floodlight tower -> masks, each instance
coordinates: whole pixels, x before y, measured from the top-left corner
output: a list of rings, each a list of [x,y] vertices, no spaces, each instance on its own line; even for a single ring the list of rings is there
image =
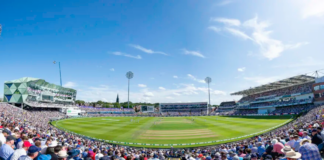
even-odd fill
[[[130,79],[132,79],[134,75],[133,72],[130,71],[126,73],[126,76],[128,80],[128,109],[129,107],[129,90],[130,86],[129,88],[130,83]]]
[[[60,80],[60,84],[62,88],[62,83],[61,72],[60,61],[59,64],[59,68]],[[54,61],[53,64],[56,64],[56,61]]]
[[[208,114],[208,106],[210,107],[210,103],[211,105],[210,100],[210,89],[209,85],[212,80],[210,77],[206,77],[205,80],[205,81],[208,85],[208,89],[209,101],[209,105],[207,106],[207,116]]]

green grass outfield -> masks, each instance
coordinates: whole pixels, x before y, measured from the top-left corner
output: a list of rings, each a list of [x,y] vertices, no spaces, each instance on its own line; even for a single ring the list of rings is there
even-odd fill
[[[61,120],[52,122],[53,125],[59,128],[82,135],[102,140],[108,140],[108,142],[113,143],[131,146],[158,148],[168,148],[172,146],[176,148],[185,147],[193,147],[217,144],[243,139],[269,131],[291,121],[294,117],[288,115],[286,116],[260,116],[238,117],[203,116],[201,117],[104,117],[82,118],[77,118]]]

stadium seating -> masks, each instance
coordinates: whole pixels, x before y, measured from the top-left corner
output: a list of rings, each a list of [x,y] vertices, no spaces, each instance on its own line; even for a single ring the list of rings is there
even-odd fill
[[[117,146],[103,142],[95,141],[91,139],[70,134],[53,127],[48,122],[53,118],[66,118],[66,116],[60,112],[47,110],[40,110],[27,111],[5,103],[0,103],[1,121],[0,127],[3,133],[11,132],[12,135],[22,135],[15,144],[15,149],[10,153],[13,154],[20,149],[24,145],[26,141],[43,149],[43,154],[49,154],[54,155],[49,151],[45,152],[46,148],[54,147],[59,150],[63,147],[67,145],[68,155],[69,159],[88,159],[96,153],[94,159],[108,156],[128,158],[140,159],[141,156],[150,157],[157,159],[164,159],[168,157],[183,157],[188,160],[188,156],[197,159],[217,159],[223,157],[231,159],[236,156],[246,157],[248,153],[251,156],[264,157],[268,156],[277,157],[283,155],[265,151],[265,147],[270,147],[277,144],[267,143],[270,141],[277,143],[284,143],[294,149],[307,159],[308,152],[314,152],[315,156],[320,156],[319,150],[317,145],[305,143],[300,146],[298,151],[296,148],[291,137],[296,136],[302,138],[305,136],[299,132],[305,129],[308,134],[309,127],[318,126],[324,122],[323,118],[319,116],[324,106],[311,106],[283,107],[274,111],[277,113],[283,113],[287,110],[298,110],[311,109],[308,113],[303,115],[295,120],[294,122],[281,127],[270,132],[253,138],[246,139],[241,141],[208,147],[201,147],[197,149],[191,149],[189,152],[194,154],[189,155],[181,149],[165,149],[161,150],[157,149],[143,150],[130,147],[125,148],[121,146]],[[0,156],[5,156],[1,150],[6,144],[1,137],[5,135],[0,132],[0,140],[2,145],[0,149]],[[246,110],[234,110],[241,113],[250,114],[257,109],[248,109]],[[48,147],[40,142],[41,139],[51,140]],[[306,144],[316,149],[317,150],[307,150]],[[179,112],[168,112],[169,116],[179,114]],[[108,155],[110,151],[118,154],[114,155]],[[28,133],[28,137],[23,137]],[[2,157],[4,160],[9,158]],[[64,153],[55,155],[61,155]]]
[[[185,152],[181,149],[165,149],[161,150],[157,149],[144,150],[128,147],[118,146],[80,136],[70,134],[60,130],[52,126],[48,123],[51,119],[62,118],[66,118],[65,114],[47,109],[42,109],[27,111],[5,103],[0,103],[1,121],[0,127],[2,131],[0,134],[1,147],[0,148],[0,157],[7,160],[8,154],[14,154],[25,145],[30,143],[42,149],[43,155],[62,156],[68,155],[68,159],[78,160],[83,159],[94,159],[105,157],[116,159],[121,159],[117,157],[122,157],[126,159],[139,159],[147,157],[153,159],[165,159],[169,157],[184,157],[181,159],[220,159],[221,157],[231,159],[237,156],[244,157],[274,157],[285,156],[281,153],[269,152],[264,148],[283,143],[301,154],[302,159],[308,159],[309,154],[316,158],[321,156],[318,147],[322,146],[312,143],[307,143],[299,145],[300,142],[305,140],[301,138],[312,138],[307,135],[312,128],[323,125],[324,121],[323,117],[319,116],[324,108],[324,106],[309,106],[281,107],[272,113],[297,112],[306,109],[308,112],[298,118],[293,122],[276,129],[268,133],[251,138],[235,142],[224,144],[197,148],[188,150],[190,152]],[[4,142],[5,135],[9,141],[8,133],[17,137],[14,144],[15,149],[3,155],[5,146],[12,142]],[[232,110],[247,114],[254,113],[256,109],[245,109],[241,110]],[[59,153],[55,154],[47,149],[52,147]],[[175,115],[180,112],[168,112],[169,115]],[[302,139],[295,143],[293,139],[296,137]],[[65,145],[67,150],[61,150]],[[116,155],[110,154],[114,152]],[[44,138],[44,143],[41,142]],[[46,140],[48,145],[45,145]],[[298,143],[298,149],[296,148]]]

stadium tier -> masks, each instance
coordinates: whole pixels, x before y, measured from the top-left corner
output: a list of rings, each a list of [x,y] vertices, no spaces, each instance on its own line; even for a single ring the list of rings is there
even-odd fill
[[[314,101],[313,87],[312,86],[315,82],[315,77],[304,75],[295,76],[275,82],[260,86],[237,92],[230,94],[233,95],[242,95],[243,97],[236,103],[235,107],[231,107],[227,108],[223,106],[218,107],[220,111],[225,111],[225,114],[282,114],[299,113],[306,110],[312,109]]]
[[[207,102],[194,102],[192,103],[160,103],[159,107],[159,111],[164,115],[172,115],[176,116],[187,115],[206,115],[207,113]]]
[[[28,77],[24,77],[16,80],[8,81],[4,82],[4,96],[3,101],[17,106],[26,107],[35,107],[56,108],[60,108],[65,106],[67,107],[73,105],[76,98],[77,92],[76,90],[59,86],[54,84],[49,83],[42,79],[32,78]]]
[[[226,102],[223,102],[221,103],[216,111],[217,112],[228,112],[233,110],[233,109],[237,107],[236,104],[236,102],[234,101],[230,101]]]

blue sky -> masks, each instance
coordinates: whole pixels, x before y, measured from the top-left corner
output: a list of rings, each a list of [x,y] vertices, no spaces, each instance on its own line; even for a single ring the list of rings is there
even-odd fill
[[[0,24],[2,24],[2,33],[0,37],[0,68],[2,72],[0,82],[26,77],[42,78],[51,83],[59,84],[58,64],[54,65],[53,61],[61,62],[63,85],[79,90],[77,98],[89,101],[114,101],[119,92],[121,101],[127,101],[127,80],[125,76],[127,71],[134,71],[134,77],[131,81],[131,102],[186,102],[207,101],[207,84],[202,81],[208,76],[212,78],[211,89],[211,98],[212,104],[218,104],[222,101],[237,99],[241,97],[230,96],[231,92],[238,91],[288,77],[324,68],[323,40],[324,34],[324,2],[320,0],[310,0],[264,1],[252,0],[248,1],[225,0],[213,1],[209,0],[199,1],[194,0],[134,1],[121,0],[105,2],[101,1],[59,1],[50,2],[46,1],[38,1],[2,2],[0,9]],[[3,94],[3,85],[0,85],[0,94]]]

